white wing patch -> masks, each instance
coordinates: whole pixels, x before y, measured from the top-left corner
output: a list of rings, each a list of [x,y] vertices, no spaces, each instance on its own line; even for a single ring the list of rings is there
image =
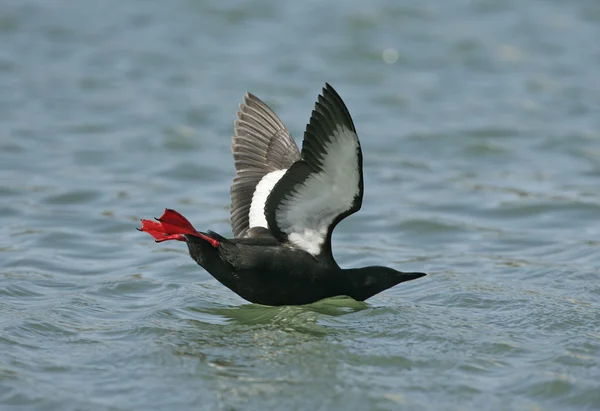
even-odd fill
[[[274,171],[265,175],[256,186],[252,199],[249,214],[249,227],[263,227],[268,228],[268,224],[265,215],[265,203],[270,193],[275,185],[283,176],[286,173],[287,169],[283,169],[281,170]]]
[[[314,255],[319,255],[330,226],[337,216],[349,210],[352,206],[355,198],[359,193],[360,172],[357,154],[358,150],[358,140],[355,133],[342,125],[338,125],[329,141],[324,147],[324,156],[319,159],[321,171],[310,175],[303,183],[295,187],[293,191],[282,200],[276,212],[276,218],[277,224],[281,230],[288,235],[288,240],[293,244]]]

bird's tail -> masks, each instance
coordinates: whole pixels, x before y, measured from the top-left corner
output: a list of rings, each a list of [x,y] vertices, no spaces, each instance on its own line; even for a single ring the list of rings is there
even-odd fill
[[[219,245],[220,241],[206,234],[197,231],[193,226],[183,215],[172,209],[166,209],[160,218],[154,218],[157,221],[141,219],[142,226],[138,230],[149,234],[154,238],[156,242],[160,242],[172,240],[182,241],[187,242],[186,235],[198,237],[208,242],[216,249]]]

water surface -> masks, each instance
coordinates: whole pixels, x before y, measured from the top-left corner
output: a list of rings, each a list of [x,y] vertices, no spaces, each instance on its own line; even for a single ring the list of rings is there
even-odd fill
[[[3,0],[0,11],[0,409],[77,410],[188,409],[425,410],[591,410],[600,408],[600,33],[600,4],[596,1],[443,1],[301,2],[115,1]],[[384,263],[403,270],[428,272],[429,276],[391,289],[362,304],[346,299],[329,300],[311,306],[270,308],[249,304],[218,283],[190,259],[183,244],[154,244],[151,238],[135,231],[140,218],[160,215],[165,206],[175,208],[200,227],[229,235],[229,186],[234,170],[229,148],[236,108],[247,89],[272,104],[299,142],[316,97],[326,80],[345,98],[362,140],[366,189],[363,209],[337,227],[333,243],[335,257],[345,267]]]

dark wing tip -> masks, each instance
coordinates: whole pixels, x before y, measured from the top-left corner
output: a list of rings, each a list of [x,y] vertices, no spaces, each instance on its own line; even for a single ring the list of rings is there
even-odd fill
[[[323,94],[328,93],[330,93],[329,92],[338,96],[339,98],[339,95],[334,88],[330,83],[326,82],[324,87],[323,88]]]
[[[340,96],[329,83],[326,83],[314,106],[310,120],[305,129],[302,151],[302,158],[306,160],[313,167],[319,167],[321,154],[324,148],[331,140],[334,135],[340,128],[348,130],[354,133],[358,147],[358,156],[359,166],[362,170],[362,154],[354,124],[348,109]]]
[[[337,121],[345,125],[355,132],[355,127],[352,118],[346,105],[339,94],[329,83],[325,83],[325,87],[323,89],[321,94],[318,99],[318,103],[324,106]],[[315,109],[319,108],[316,105]]]
[[[347,107],[341,97],[329,83],[326,84],[318,98],[311,116],[308,128],[312,128],[311,132],[327,134],[332,132],[339,124],[356,133],[354,123]]]

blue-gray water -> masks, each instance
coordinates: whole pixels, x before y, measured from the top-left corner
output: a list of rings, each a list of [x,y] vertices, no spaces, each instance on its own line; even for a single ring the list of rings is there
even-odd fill
[[[124,1],[1,0],[0,9],[0,408],[50,410],[315,410],[592,410],[600,408],[600,45],[600,5],[598,1],[505,0],[290,2],[271,0],[221,2],[196,0]],[[430,276],[390,289],[363,304],[341,299],[304,307],[271,308],[248,304],[217,282],[190,259],[182,243],[155,244],[150,237],[135,230],[141,217],[159,216],[165,207],[176,208],[198,227],[229,235],[229,186],[234,170],[229,150],[233,118],[245,91],[252,91],[274,107],[299,141],[323,82],[331,82],[344,98],[355,120],[364,151],[366,188],[363,209],[337,227],[333,245],[336,258],[343,267],[377,264],[427,272]]]

